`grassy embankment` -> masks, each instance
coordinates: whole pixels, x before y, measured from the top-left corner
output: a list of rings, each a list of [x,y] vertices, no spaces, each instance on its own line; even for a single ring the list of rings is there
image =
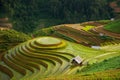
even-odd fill
[[[116,33],[120,33],[120,20],[116,20],[104,26],[104,30],[105,29],[112,32]]]

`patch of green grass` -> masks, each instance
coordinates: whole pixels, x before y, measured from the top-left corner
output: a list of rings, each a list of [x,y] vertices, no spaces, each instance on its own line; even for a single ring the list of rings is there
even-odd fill
[[[82,28],[83,29],[81,30],[88,31],[96,26],[86,25],[86,26]]]
[[[103,62],[92,64],[94,65],[90,65],[84,68],[79,72],[77,73],[83,73],[81,74],[85,73],[84,74],[88,73],[92,73],[95,72],[108,70],[120,68],[120,62],[119,64],[120,60],[120,56],[116,57],[114,57],[107,60],[104,60]]]
[[[104,26],[104,30],[105,29],[112,32],[119,33],[120,33],[120,20],[116,20]]]

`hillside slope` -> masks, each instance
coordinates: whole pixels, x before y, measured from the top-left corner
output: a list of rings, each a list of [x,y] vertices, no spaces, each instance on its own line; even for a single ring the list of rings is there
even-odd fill
[[[58,37],[74,42],[82,44],[90,47],[94,45],[98,45],[99,46],[103,43],[112,41],[115,42],[117,42],[115,41],[120,39],[120,38],[119,34],[115,35],[117,34],[111,32],[111,33],[104,29],[103,30],[103,26],[109,23],[111,23],[111,21],[109,20],[101,20],[99,21],[91,21],[82,23],[74,24],[65,24],[54,26],[49,28],[45,28],[40,30],[35,31],[33,34],[34,37],[41,36],[47,36],[47,35]],[[113,24],[114,26],[114,23]]]
[[[0,60],[1,58],[2,53],[6,51],[19,44],[20,43],[21,43],[30,39],[31,39],[29,36],[23,33],[15,31],[16,30],[0,30]]]
[[[77,71],[77,74],[73,75],[58,76],[51,77],[44,79],[47,80],[62,80],[60,79],[65,80],[67,80],[65,79],[70,80],[95,80],[99,79],[104,80],[119,80],[120,78],[119,74],[120,76],[120,68],[119,70],[120,66],[120,62],[119,64],[120,58],[120,56],[112,58],[111,58],[102,62],[91,65],[90,65],[86,67],[81,70],[81,69]]]
[[[104,31],[101,36],[100,34],[102,30],[103,31],[103,27],[106,23],[108,25],[112,23],[115,24],[115,22],[111,22],[110,20],[103,20],[99,21],[94,21],[86,22],[78,24],[64,24],[47,28],[41,29],[35,32],[31,35],[33,39],[32,39],[28,36],[22,33],[17,32],[13,30],[6,30],[0,31],[1,35],[0,34],[1,50],[4,50],[4,55],[1,55],[0,66],[0,79],[3,80],[7,79],[12,80],[35,80],[44,79],[46,78],[46,80],[50,79],[54,80],[55,79],[60,79],[62,78],[59,76],[61,76],[65,77],[61,79],[68,78],[68,80],[71,79],[70,75],[73,75],[72,78],[76,79],[80,79],[79,76],[83,79],[96,79],[95,75],[96,77],[97,75],[97,79],[103,79],[98,75],[101,74],[101,73],[106,75],[105,76],[101,76],[103,77],[107,77],[107,80],[110,76],[110,79],[114,79],[119,78],[119,73],[120,63],[119,65],[120,55],[120,42],[119,38],[115,38],[118,36],[113,36],[105,34],[103,34],[103,33],[108,31],[104,29]],[[76,56],[80,56],[81,60],[82,58],[82,63],[78,65],[74,64],[71,63],[72,59],[76,57]],[[87,44],[94,45],[98,44],[101,45],[98,49],[92,49],[92,48],[81,45],[83,43],[83,42]],[[108,74],[113,72],[115,72],[115,74],[110,75]],[[76,74],[76,76],[75,76],[72,74]],[[105,71],[105,70],[109,70],[110,71]],[[106,74],[104,72],[108,72]],[[103,71],[103,73],[102,72],[98,71]],[[57,76],[54,78],[52,77]],[[55,37],[50,37],[53,36]],[[100,44],[103,43],[102,45]],[[68,75],[70,76],[65,76]]]
[[[112,51],[98,50],[87,47],[74,43],[58,38],[47,36],[45,37],[40,37],[30,40],[19,45],[9,50],[2,56],[2,60],[0,63],[1,67],[4,68],[4,67],[8,69],[8,71],[4,70],[0,70],[3,73],[0,73],[2,76],[1,80],[2,78],[3,80],[3,76],[8,76],[8,79],[15,80],[27,80],[25,79],[32,80],[37,80],[45,78],[50,76],[54,76],[67,75],[74,74],[80,70],[80,69],[85,67],[88,63],[88,65],[92,65],[94,63],[98,63],[110,58],[120,55],[118,51]],[[73,64],[71,64],[71,60],[76,56],[80,56],[83,60],[82,65],[76,66]],[[11,73],[12,73],[12,75],[8,74]]]

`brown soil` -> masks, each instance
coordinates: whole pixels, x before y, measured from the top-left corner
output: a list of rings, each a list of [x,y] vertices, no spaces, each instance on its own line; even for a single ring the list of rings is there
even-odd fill
[[[60,33],[65,35],[73,39],[78,43],[85,44],[83,45],[88,45],[92,43],[92,44],[96,43],[94,44],[100,45],[101,42],[104,42],[100,39],[99,39],[98,35],[99,37],[99,33],[97,34],[90,31],[85,31],[81,29],[85,26],[83,26],[80,24],[65,24],[60,26],[55,27],[55,30]],[[84,23],[87,24],[94,24],[94,22],[92,21],[90,22]],[[101,24],[96,24],[95,22],[95,25],[99,26],[97,25],[103,25]]]
[[[96,27],[101,25],[105,23],[96,22],[98,21],[88,21],[90,22],[85,22],[81,24],[81,26],[92,25],[92,26],[96,26]]]
[[[115,33],[108,31],[103,28],[103,26],[99,26],[99,27],[94,28],[94,32],[95,31],[99,33],[102,33],[109,36],[120,39],[120,34]]]
[[[80,30],[84,27],[79,24],[64,24],[65,27],[69,27],[75,29]]]
[[[54,27],[57,32],[61,34],[63,34],[73,39],[78,43],[84,44],[85,45],[90,46],[95,44],[96,45],[101,45],[99,44],[106,42],[99,37],[100,36],[99,33],[102,33],[108,36],[110,36],[114,38],[120,39],[120,34],[114,33],[103,29],[103,25],[104,26],[102,23],[91,21],[87,22],[86,22],[79,24],[65,24]],[[85,31],[81,29],[85,26],[83,25],[88,25],[89,24],[94,25],[95,26],[96,24],[96,27],[88,31]]]
[[[3,57],[4,53],[0,53],[0,62],[2,59],[2,55]]]

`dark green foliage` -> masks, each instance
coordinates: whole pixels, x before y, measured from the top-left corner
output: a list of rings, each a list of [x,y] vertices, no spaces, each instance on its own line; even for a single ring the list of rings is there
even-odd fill
[[[116,1],[118,0],[107,0],[107,2],[111,2]]]
[[[112,41],[114,39],[112,37],[108,36],[104,36],[106,35],[102,36],[98,36],[101,37],[99,38],[105,41]]]
[[[104,26],[104,29],[111,31],[111,32],[120,33],[120,20],[116,20]]]
[[[112,58],[111,58],[107,60],[104,60],[103,62],[92,64],[94,65],[90,65],[84,68],[79,72],[83,73],[89,73],[101,71],[115,69],[120,68],[120,62],[119,64],[120,60],[120,56]]]
[[[48,36],[54,33],[55,30],[51,27],[49,28],[40,29],[36,31],[31,35],[34,37],[44,36]]]
[[[54,25],[64,23],[74,23],[86,21],[92,20],[107,19],[108,19],[114,16],[113,15],[111,8],[109,6],[107,1],[105,0],[86,0],[23,0],[0,0],[0,16],[7,16],[12,19],[13,25],[14,25],[14,29],[28,33],[28,32],[32,32],[35,28],[42,24],[44,24],[45,27],[46,25],[46,23],[41,23],[40,19],[46,19],[45,22],[49,19],[56,19],[60,20],[59,22],[53,21],[53,23],[48,23],[50,24],[46,26]],[[47,22],[49,22],[48,20]]]
[[[3,52],[7,50],[20,43],[28,40],[31,39],[31,38],[23,33],[18,32],[14,30],[3,30],[5,31],[0,31],[0,52]]]
[[[120,1],[118,1],[117,4],[120,8]]]
[[[13,42],[14,43],[19,42],[23,42],[30,39],[31,38],[23,33],[18,32],[14,30],[2,30],[4,31],[0,31],[0,40],[3,40],[0,42]]]

